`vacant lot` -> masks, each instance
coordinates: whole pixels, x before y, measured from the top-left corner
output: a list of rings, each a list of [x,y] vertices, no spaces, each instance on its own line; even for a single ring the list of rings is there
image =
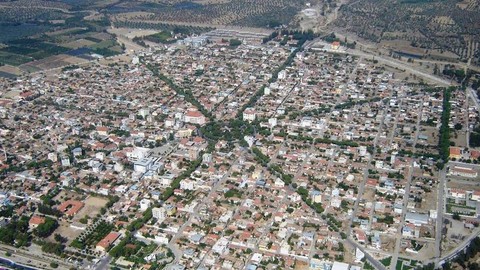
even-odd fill
[[[468,147],[466,140],[466,135],[465,131],[455,131],[452,138],[451,139],[455,144],[455,146],[462,147],[462,148],[467,147]]]
[[[427,193],[423,196],[421,206],[421,210],[427,211],[432,209],[436,209],[437,207],[436,203],[437,199],[437,190],[435,186],[431,191]]]
[[[81,234],[82,230],[74,229],[70,227],[70,222],[64,221],[59,221],[59,226],[54,232],[48,239],[49,241],[54,242],[54,236],[55,234],[59,234],[64,237],[68,238],[66,245],[70,245],[71,242],[77,237]]]
[[[89,196],[85,201],[85,207],[74,217],[74,221],[77,221],[82,218],[88,215],[88,216],[92,218],[96,216],[96,215],[100,213],[100,209],[105,206],[108,201],[108,199],[99,197]]]

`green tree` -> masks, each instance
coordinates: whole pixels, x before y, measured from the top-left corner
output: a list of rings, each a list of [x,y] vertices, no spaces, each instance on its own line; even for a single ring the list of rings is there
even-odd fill
[[[229,41],[229,45],[233,47],[236,47],[242,44],[242,42],[240,40],[236,39],[230,39]]]
[[[54,230],[58,227],[58,223],[57,220],[54,219],[49,217],[45,217],[45,222],[42,224],[41,224],[34,230],[34,234],[38,236],[43,238],[47,237],[52,234]]]

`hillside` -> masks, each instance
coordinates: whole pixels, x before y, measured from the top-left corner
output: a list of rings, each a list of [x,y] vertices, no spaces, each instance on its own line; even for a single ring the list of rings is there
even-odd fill
[[[441,55],[447,52],[453,53],[455,57],[462,59],[474,58],[477,63],[480,55],[480,6],[478,0],[466,0],[462,2],[450,0],[366,0],[362,1],[353,1],[341,7],[339,11],[339,15],[333,26],[355,33],[360,37],[376,42],[382,45],[401,44],[415,54],[436,54]]]

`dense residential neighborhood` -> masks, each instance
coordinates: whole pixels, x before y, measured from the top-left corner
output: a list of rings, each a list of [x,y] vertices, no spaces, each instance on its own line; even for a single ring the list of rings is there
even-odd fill
[[[438,266],[462,249],[479,234],[480,201],[479,172],[480,150],[471,145],[470,134],[477,129],[479,108],[477,96],[467,88],[411,82],[397,69],[344,47],[339,41],[329,42],[314,38],[308,33],[284,33],[272,38],[258,34],[217,31],[129,54],[122,62],[104,59],[77,66],[68,66],[55,73],[41,72],[14,79],[0,79],[0,170],[0,248],[1,256],[32,267],[70,269],[264,269],[413,269],[431,264]],[[238,38],[241,42],[233,42],[227,38]]]

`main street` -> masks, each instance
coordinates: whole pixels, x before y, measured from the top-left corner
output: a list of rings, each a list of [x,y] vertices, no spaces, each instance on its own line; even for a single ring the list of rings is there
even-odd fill
[[[368,251],[361,245],[359,244],[354,240],[350,237],[349,236],[346,240],[347,243],[352,247],[360,249],[365,255],[365,257],[370,264],[375,268],[378,270],[386,270],[386,267],[381,263],[370,255]]]
[[[362,199],[364,192],[369,173],[368,170],[371,166],[374,154],[376,152],[377,146],[378,141],[383,131],[385,120],[387,114],[388,106],[385,106],[382,111],[382,115],[378,130],[373,143],[373,151],[369,156],[365,167],[363,171],[363,178],[361,183],[358,189],[357,199],[355,201],[352,213],[348,222],[346,230],[347,238],[346,242],[353,248],[358,248],[365,253],[365,257],[372,266],[379,270],[383,270],[386,269],[378,260],[374,258],[359,244],[354,240],[353,241],[351,235],[352,231],[352,227],[353,221],[357,215],[359,204]]]
[[[108,269],[108,267],[110,263],[112,260],[112,258],[107,254],[98,261],[95,267],[96,270],[104,270]]]
[[[402,238],[402,230],[405,224],[405,219],[407,212],[407,207],[409,199],[410,193],[410,188],[413,176],[415,159],[412,156],[406,179],[406,186],[402,206],[402,212],[400,224],[398,225],[396,237],[396,243],[391,262],[390,267],[391,270],[395,270],[396,268],[397,262],[399,255]],[[423,103],[420,99],[420,106],[418,110],[417,119],[415,127],[415,131],[413,145],[415,146],[417,143],[419,134],[423,108]],[[395,130],[391,131],[395,133]],[[414,152],[417,150],[414,148]]]
[[[353,210],[347,227],[347,235],[350,235],[353,221],[355,219],[361,199],[362,199],[369,173],[368,170],[371,166],[371,162],[373,161],[373,157],[375,153],[377,148],[377,144],[380,137],[383,132],[384,124],[387,114],[388,106],[386,105],[382,111],[382,115],[378,131],[373,142],[373,152],[369,155],[368,160],[365,167],[363,171],[363,177],[361,185],[358,187],[358,191],[357,198],[354,204]]]
[[[439,173],[439,177],[437,203],[437,216],[436,220],[435,241],[435,267],[439,267],[439,265],[441,254],[441,245],[443,226],[443,219],[445,203],[446,176],[446,166]]]

